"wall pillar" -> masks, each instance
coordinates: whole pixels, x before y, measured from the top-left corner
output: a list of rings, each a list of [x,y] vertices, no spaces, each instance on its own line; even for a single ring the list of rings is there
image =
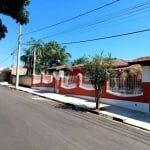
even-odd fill
[[[77,76],[77,86],[78,88],[82,86],[82,81],[83,83],[82,78],[82,74],[79,73]]]
[[[143,69],[142,74],[142,81],[145,82],[149,82],[150,84],[150,66],[142,66],[142,71]]]
[[[60,88],[63,84],[63,78],[55,77],[55,93],[59,93],[59,90]]]
[[[34,75],[32,75],[31,78],[31,87],[35,86],[34,85],[33,83],[34,77]]]
[[[143,95],[146,100],[147,98],[147,101],[150,105],[150,66],[142,66],[142,79],[143,91]]]

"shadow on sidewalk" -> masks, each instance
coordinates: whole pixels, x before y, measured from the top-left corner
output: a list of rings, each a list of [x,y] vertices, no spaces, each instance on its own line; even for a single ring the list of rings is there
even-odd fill
[[[41,89],[43,90],[39,89],[32,89],[32,91],[38,93],[38,94],[42,94],[55,93],[51,90],[47,90]]]
[[[124,108],[117,106],[118,107],[111,105],[107,106],[103,106],[102,109],[103,107],[105,111],[106,110],[107,113],[116,114],[114,115],[121,116],[127,118],[133,119],[143,122],[143,121],[147,123],[150,123],[150,114],[148,113],[146,113],[138,111],[125,108]]]

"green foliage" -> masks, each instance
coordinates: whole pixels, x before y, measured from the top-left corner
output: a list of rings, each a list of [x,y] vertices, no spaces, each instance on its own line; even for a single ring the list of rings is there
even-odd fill
[[[88,57],[85,55],[81,57],[77,59],[75,59],[74,62],[73,60],[71,64],[73,65],[84,64],[88,61]]]
[[[60,45],[56,42],[52,41],[50,42],[45,44],[43,48],[43,56],[42,61],[45,67],[49,67],[63,65],[67,63],[68,62],[68,58],[71,57],[70,53],[66,53],[65,49],[67,48],[65,47],[61,47],[61,45]]]
[[[100,108],[99,107],[99,99],[101,95],[102,89],[102,88],[108,79],[113,75],[112,68],[112,59],[110,54],[109,53],[107,57],[103,57],[103,51],[100,56],[99,54],[98,56],[98,54],[93,57],[90,58],[88,62],[86,62],[85,66],[87,71],[87,75],[89,78],[95,90],[96,109]]]
[[[25,8],[24,7],[28,5],[29,5],[30,1],[31,0],[0,0],[0,13],[5,15],[8,16],[9,16],[15,20],[16,20],[16,22],[21,24],[21,25],[25,24],[29,22],[29,12],[25,10]],[[2,23],[1,18],[0,21],[0,39],[4,38],[6,33],[7,33],[7,27],[3,24]]]
[[[36,68],[38,73],[39,72],[42,70],[42,66],[40,66],[39,61],[38,61],[42,54],[41,55],[42,51],[41,50],[44,43],[40,40],[38,40],[36,41],[35,39],[31,38],[31,42],[30,40],[29,45],[31,45],[28,49],[24,49],[24,55],[21,56],[21,61],[25,63],[24,64],[27,69],[27,74],[30,75],[33,73],[33,65],[34,61],[33,63],[34,59],[34,51],[36,51],[37,60],[37,64],[39,64],[39,67]]]
[[[5,33],[7,33],[7,29],[5,25],[1,23],[3,22],[0,20],[0,39],[5,37]]]
[[[30,39],[32,40],[28,43],[32,45],[27,49],[26,48],[23,56],[21,56],[21,59],[24,63],[28,70],[28,74],[32,74],[33,70],[33,63],[34,57],[33,53],[35,49],[36,51],[36,73],[40,73],[47,68],[54,66],[57,66],[66,64],[68,62],[68,58],[72,56],[68,53],[66,53],[65,48],[67,47],[62,47],[56,42],[52,41],[47,43],[43,43],[42,41],[37,41],[33,39]]]

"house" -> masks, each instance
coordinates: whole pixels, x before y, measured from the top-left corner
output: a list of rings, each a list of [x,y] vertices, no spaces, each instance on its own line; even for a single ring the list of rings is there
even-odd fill
[[[52,75],[56,77],[57,76],[64,76],[70,74],[68,73],[72,71],[72,68],[70,66],[62,65],[60,66],[55,66],[45,69],[46,74]]]
[[[10,81],[11,69],[9,68],[1,68],[0,71],[0,81],[4,81],[9,82]]]
[[[125,72],[129,74],[129,76],[125,78],[122,78],[122,75],[119,79],[118,77],[114,79],[115,83],[113,88],[111,87],[110,86],[110,82],[107,83],[104,88],[103,88],[101,101],[112,105],[116,105],[142,111],[146,112],[150,112],[150,94],[148,90],[150,89],[150,63],[149,65],[150,60],[149,57],[145,57],[147,58],[139,58],[135,60],[131,61],[128,61],[120,59],[114,60],[113,65],[114,70],[118,72]],[[83,64],[78,65],[72,66],[73,70],[70,74],[72,76],[76,76],[76,75],[80,74],[80,76],[77,76],[76,80],[72,80],[71,76],[71,81],[67,76],[67,81],[66,83],[66,79],[63,79],[59,88],[59,93],[66,94],[70,94],[83,97],[91,99],[94,95],[94,92],[91,85],[90,87],[88,82],[88,84],[87,84],[82,76],[85,76],[86,72],[86,70]],[[135,67],[137,72],[136,76],[131,74],[131,71],[135,71]],[[77,84],[74,83],[77,82]]]
[[[115,71],[117,75],[114,79],[113,77],[113,83],[111,80],[106,83],[102,90],[102,95],[101,100],[103,103],[125,107],[132,109],[139,110],[145,112],[150,112],[150,91],[149,93],[150,85],[150,57],[142,57],[131,61],[121,60],[123,59],[115,60],[114,59],[113,65],[114,71]],[[95,95],[95,91],[89,80],[85,80],[86,70],[85,66],[83,64],[77,65],[76,65],[71,68],[66,68],[66,66],[62,66],[54,67],[48,69],[49,73],[56,72],[60,76],[47,75],[43,75],[45,74],[33,76],[32,83],[31,87],[42,88],[46,87],[50,89],[52,88],[52,91],[61,94],[69,94],[87,99],[94,100]],[[63,71],[67,71],[66,77],[63,73],[63,76],[60,72]],[[135,73],[135,67],[137,72]],[[140,76],[136,75],[140,73]],[[141,73],[142,71],[142,75],[141,77]]]

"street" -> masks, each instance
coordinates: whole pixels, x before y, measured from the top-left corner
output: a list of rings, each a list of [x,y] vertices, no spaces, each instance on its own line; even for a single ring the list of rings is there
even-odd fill
[[[149,150],[150,144],[150,133],[127,125],[117,121],[109,120],[98,115],[93,114],[83,110],[79,110],[69,105],[66,105],[27,93],[6,87],[0,86],[0,150],[117,150]]]

